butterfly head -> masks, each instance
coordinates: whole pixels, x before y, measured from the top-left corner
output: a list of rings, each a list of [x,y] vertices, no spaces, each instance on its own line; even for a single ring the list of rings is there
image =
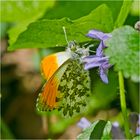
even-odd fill
[[[81,47],[74,41],[68,41],[68,40],[65,27],[63,25],[64,36],[65,34],[65,39],[68,45],[67,46],[66,52],[68,52],[71,58],[74,59],[79,59],[82,60],[80,59],[89,55],[89,48]]]
[[[75,41],[70,41],[66,50],[70,55],[72,59],[79,59],[85,57],[89,55],[89,49],[84,47],[80,47]]]

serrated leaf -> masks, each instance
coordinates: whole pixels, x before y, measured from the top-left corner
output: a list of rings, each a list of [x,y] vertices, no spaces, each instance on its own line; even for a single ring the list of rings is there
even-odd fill
[[[97,121],[91,124],[91,126],[83,130],[83,131],[77,138],[77,140],[86,139],[84,140],[99,139],[106,139],[110,140],[111,138],[110,139],[110,134],[112,126],[110,122],[108,120],[107,122],[103,120],[98,120],[100,121]]]
[[[90,40],[84,35],[91,29],[97,29],[101,30],[105,32],[110,32],[113,28],[113,22],[110,10],[109,9],[106,5],[103,4],[96,9],[94,10],[88,15],[73,21],[67,18],[64,18],[56,20],[42,20],[35,22],[31,24],[30,25],[26,31],[21,34],[20,35],[17,40],[13,45],[9,47],[9,50],[12,50],[22,48],[45,48],[49,47],[62,46],[66,45],[66,42],[64,37],[64,33],[62,27],[65,25],[68,38],[68,40],[75,40],[78,42],[84,42]]]
[[[99,0],[97,1],[93,0],[87,1],[80,0],[76,1],[56,1],[56,2],[55,6],[47,11],[43,17],[43,18],[50,19],[59,19],[65,17],[67,17],[71,19],[75,19],[79,18],[88,14],[94,9],[98,7],[100,5],[104,3],[105,4],[109,7],[112,13],[112,14],[114,21],[115,21],[119,13],[120,9],[122,5],[123,0],[116,1],[110,0],[112,1]],[[114,7],[115,4],[115,9]]]
[[[139,46],[139,38],[140,38],[139,34],[136,30],[129,26],[126,26],[119,28],[113,31],[112,34],[112,38],[111,38],[105,42],[108,47],[105,52],[107,56],[111,57],[110,58],[110,62],[111,64],[115,64],[115,69],[118,71],[122,71],[125,77],[127,78],[131,77],[132,80],[138,82],[136,81],[140,81],[139,72],[139,53],[140,55]]]
[[[43,15],[47,9],[53,6],[54,2],[54,0],[50,1],[35,1],[37,0],[27,1],[22,0],[20,1],[2,1],[1,4],[1,11],[0,9],[1,17],[1,21],[4,22],[9,22],[14,23],[14,25],[9,31],[9,39],[10,37],[9,44],[11,45],[15,42],[19,34],[25,30],[26,30],[27,26],[31,23],[35,21]]]

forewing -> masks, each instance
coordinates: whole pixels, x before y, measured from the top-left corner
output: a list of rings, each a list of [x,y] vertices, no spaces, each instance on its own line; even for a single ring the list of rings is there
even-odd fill
[[[58,96],[59,98],[60,96],[60,92],[58,91],[58,87],[60,83],[62,75],[63,75],[65,71],[68,66],[69,62],[69,60],[68,60],[62,64],[52,76],[48,81],[49,82],[46,82],[42,89],[41,94],[40,92],[37,100],[37,104],[36,104],[38,111],[44,111],[51,110],[57,108],[58,108],[58,102],[56,101]]]

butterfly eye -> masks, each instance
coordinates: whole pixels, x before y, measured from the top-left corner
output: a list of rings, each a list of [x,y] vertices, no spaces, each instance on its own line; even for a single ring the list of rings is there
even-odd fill
[[[74,41],[70,41],[72,42],[69,42],[68,47],[69,47],[71,51],[76,51],[76,45]]]

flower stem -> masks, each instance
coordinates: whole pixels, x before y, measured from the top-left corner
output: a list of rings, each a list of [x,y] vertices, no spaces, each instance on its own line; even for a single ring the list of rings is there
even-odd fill
[[[127,113],[126,103],[125,96],[124,82],[123,75],[121,71],[118,72],[119,80],[119,84],[120,92],[120,96],[121,108],[124,121],[124,126],[125,134],[127,139],[130,139],[131,135],[130,137],[129,124]]]

